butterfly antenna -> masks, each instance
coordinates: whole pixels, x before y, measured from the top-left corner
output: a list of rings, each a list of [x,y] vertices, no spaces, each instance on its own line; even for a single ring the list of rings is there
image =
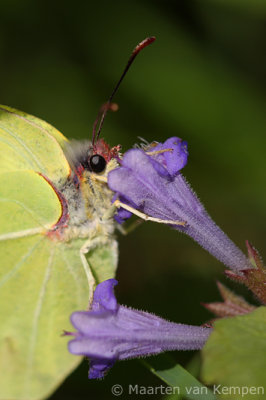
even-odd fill
[[[107,111],[111,109],[111,110],[116,111],[117,107],[112,101],[113,98],[118,89],[128,70],[136,57],[142,49],[154,42],[156,38],[152,36],[145,39],[138,44],[133,51],[121,76],[113,91],[110,96],[108,100],[102,107],[94,123],[93,128],[93,137],[92,141],[93,145],[98,140],[103,124]],[[99,127],[98,128],[97,132],[96,134],[96,130],[99,119],[100,119]],[[100,118],[101,115],[101,120]]]

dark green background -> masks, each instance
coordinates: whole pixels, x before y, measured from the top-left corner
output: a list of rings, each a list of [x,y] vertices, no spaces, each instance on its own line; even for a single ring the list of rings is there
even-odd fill
[[[149,141],[162,141],[170,136],[177,135],[188,141],[190,157],[184,173],[214,219],[245,252],[244,240],[249,239],[264,255],[266,206],[265,175],[266,126],[265,105],[265,73],[266,1],[260,0],[107,1],[94,2],[64,1],[2,0],[0,4],[1,102],[40,117],[53,124],[69,138],[90,138],[92,125],[100,106],[108,97],[119,77],[133,47],[146,36],[155,35],[158,40],[138,56],[115,98],[120,107],[120,112],[108,114],[102,134],[111,145],[122,144],[124,151],[132,146],[140,135]],[[126,237],[120,237],[120,256],[117,295],[121,303],[153,312],[177,322],[200,324],[212,317],[202,306],[200,302],[217,301],[219,297],[215,284],[217,278],[244,294],[241,288],[225,280],[222,265],[190,239],[164,226],[146,223]],[[118,363],[103,381],[87,381],[87,366],[85,362],[51,398],[68,400],[93,398],[112,399],[110,388],[115,383],[122,384],[127,392],[127,384],[161,385],[160,381],[153,377],[137,360]],[[185,365],[194,353],[175,353],[176,359]]]

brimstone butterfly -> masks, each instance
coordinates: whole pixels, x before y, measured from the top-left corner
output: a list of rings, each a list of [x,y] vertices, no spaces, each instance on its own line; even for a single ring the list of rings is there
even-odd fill
[[[98,132],[94,129],[93,142],[71,143],[58,131],[47,123],[35,117],[5,106],[0,106],[0,252],[1,256],[0,279],[0,399],[42,399],[47,397],[82,360],[70,354],[67,350],[67,340],[61,337],[62,330],[70,328],[69,317],[73,311],[88,308],[94,283],[114,277],[117,264],[117,243],[114,236],[115,224],[111,202],[113,194],[104,181],[109,170],[118,166],[118,146],[112,149],[98,136],[107,110],[115,106],[111,102],[113,96],[131,63],[140,50],[155,39],[150,37],[139,44],[134,51],[119,82],[102,111]]]

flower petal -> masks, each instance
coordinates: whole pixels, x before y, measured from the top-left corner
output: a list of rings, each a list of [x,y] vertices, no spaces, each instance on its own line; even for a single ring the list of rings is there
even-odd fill
[[[114,286],[116,286],[118,282],[114,279],[110,279],[105,281],[98,285],[97,286],[94,292],[92,308],[93,311],[107,310],[112,311],[116,311],[117,307],[117,302],[116,298],[114,294]]]
[[[71,321],[78,332],[73,334],[74,339],[70,341],[68,345],[69,350],[72,354],[88,356],[92,362],[92,371],[89,376],[98,378],[103,376],[106,370],[117,360],[156,354],[168,350],[189,350],[200,349],[206,341],[212,329],[173,323],[146,312],[137,310],[118,305],[115,311],[111,306],[110,311],[105,303],[105,309],[99,309],[86,312],[74,312],[71,317]],[[100,283],[97,288],[98,295],[105,292],[108,287],[113,287],[114,279]]]
[[[177,137],[172,137],[168,139],[162,144],[160,142],[157,146],[152,149],[152,151],[167,149],[172,149],[172,151],[168,151],[157,155],[156,158],[166,165],[167,170],[170,174],[172,176],[176,175],[187,163],[188,154],[187,145],[188,143]]]
[[[115,361],[116,360],[108,360],[98,359],[94,359],[90,361],[90,363],[89,376],[88,374],[89,379],[100,379],[104,377],[109,369],[114,365]]]
[[[174,157],[177,157],[177,165],[183,165],[184,161],[180,161],[177,150],[172,155],[168,152],[155,155],[149,155],[140,149],[130,149],[124,156],[121,167],[113,170],[108,174],[108,184],[111,190],[117,193],[120,199],[126,199],[127,203],[140,210],[149,216],[158,218],[164,220],[182,221],[187,224],[183,226],[176,225],[174,228],[189,235],[211,254],[230,268],[239,271],[252,267],[248,259],[214,222],[207,213],[203,206],[184,178],[179,171],[173,177],[168,174],[162,173],[162,168],[170,168],[171,172],[175,171],[174,166]],[[158,160],[161,160],[161,168],[158,167]],[[170,157],[166,163],[166,157]]]

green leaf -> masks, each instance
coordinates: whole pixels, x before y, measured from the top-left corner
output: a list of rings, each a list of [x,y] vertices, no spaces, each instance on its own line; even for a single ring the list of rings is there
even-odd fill
[[[162,380],[168,385],[174,387],[176,391],[175,393],[185,397],[192,400],[201,398],[205,400],[213,400],[217,398],[214,395],[207,387],[203,385],[193,376],[174,360],[171,356],[164,354],[154,358],[153,358],[148,361],[143,361],[144,365],[154,374]]]
[[[81,361],[81,357],[71,355],[67,349],[67,337],[61,337],[63,330],[72,330],[69,318],[73,311],[86,309],[88,305],[89,291],[87,276],[80,257],[80,249],[88,238],[74,237],[67,241],[59,240],[55,237],[50,237],[47,233],[59,220],[62,215],[63,206],[55,189],[57,184],[62,184],[68,179],[70,168],[61,147],[67,141],[61,134],[48,124],[33,117],[6,107],[0,107],[0,114],[0,253],[1,257],[0,276],[0,370],[0,399],[42,399],[47,397]],[[88,258],[97,280],[100,281],[114,276],[117,262],[117,246],[115,240],[110,240],[110,244],[96,247]]]
[[[225,387],[252,388],[250,387],[262,388],[260,394],[259,398],[262,399],[265,392],[266,348],[266,307],[260,307],[255,311],[247,315],[224,319],[220,320],[215,323],[214,330],[210,336],[203,350],[204,361],[203,364],[203,379],[208,384],[220,384]],[[242,393],[231,392],[230,399],[243,399]],[[221,398],[229,398],[226,394]],[[248,398],[253,398],[252,392]]]

